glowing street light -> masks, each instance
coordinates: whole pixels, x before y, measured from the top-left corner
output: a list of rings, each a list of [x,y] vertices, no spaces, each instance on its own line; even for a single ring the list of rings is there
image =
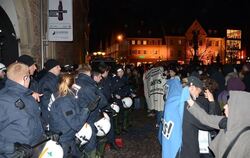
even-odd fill
[[[120,33],[117,37],[118,42],[119,41],[122,41],[123,39],[123,35],[121,34]]]

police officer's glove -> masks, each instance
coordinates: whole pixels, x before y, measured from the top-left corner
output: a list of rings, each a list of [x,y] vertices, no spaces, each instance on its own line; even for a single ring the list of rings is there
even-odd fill
[[[81,152],[85,149],[86,145],[87,144],[81,145],[81,142],[77,137],[75,140],[76,145],[80,152],[81,150]]]
[[[15,157],[30,158],[32,156],[33,152],[33,150],[31,146],[26,144],[21,144],[17,142],[15,143],[14,144],[14,149],[15,151],[14,156],[15,154],[14,158]]]
[[[99,102],[101,97],[99,96],[97,96],[97,97],[94,101],[89,103],[87,107],[88,107],[89,111],[94,111],[98,105]]]
[[[50,131],[45,131],[46,137],[49,138],[50,138],[50,140],[57,142],[59,141],[60,137],[62,134],[63,133],[57,133]]]

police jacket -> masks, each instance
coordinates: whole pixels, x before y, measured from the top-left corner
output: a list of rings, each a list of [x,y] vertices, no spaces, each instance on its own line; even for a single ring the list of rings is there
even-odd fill
[[[94,125],[94,121],[95,123],[100,117],[100,113],[101,109],[105,107],[107,104],[107,100],[98,88],[98,87],[95,81],[89,76],[81,73],[82,74],[79,74],[77,79],[76,80],[76,84],[80,86],[81,86],[81,88],[78,93],[78,98],[79,96],[78,102],[78,106],[79,104],[80,108],[84,108],[88,107],[88,105],[95,101],[98,97],[102,97],[101,98],[96,109],[90,113],[89,117],[87,121],[90,125],[92,129],[93,133],[91,138],[85,149],[87,153],[88,152],[94,150],[96,147],[96,129]]]
[[[82,87],[81,88],[78,93],[78,98],[79,96],[78,103],[81,108],[85,108],[89,106],[88,105],[95,101],[98,97],[102,97],[101,98],[96,109],[92,112],[90,114],[88,121],[88,123],[92,123],[96,122],[99,117],[99,111],[108,105],[107,99],[105,97],[102,93],[97,84],[90,76],[83,74],[79,74],[79,75],[75,83]]]
[[[112,79],[113,79],[110,75],[108,76],[106,77],[108,78],[103,78],[100,83],[99,85],[103,94],[110,103],[112,102],[112,97],[111,92],[113,84],[112,86]]]
[[[30,89],[35,92],[38,92],[39,90],[39,86],[37,81],[31,76],[30,81],[29,89]]]
[[[58,78],[59,77],[50,72],[46,72],[48,73],[39,81],[39,93],[43,94],[42,98],[41,96],[40,108],[41,106],[42,116],[43,120],[47,123],[48,123],[48,116],[49,118],[48,109],[48,105],[50,100],[51,94],[57,91]]]
[[[4,79],[0,79],[0,90],[4,88],[6,80],[6,78],[2,78]]]
[[[122,76],[122,78],[118,77],[120,76],[115,76],[113,80],[112,89],[113,96],[114,95],[118,95],[122,97],[120,98],[123,98],[130,95],[131,94],[130,87],[128,82],[128,78],[126,76]]]
[[[50,130],[56,133],[58,133],[62,132],[62,134],[60,137],[60,142],[64,142],[73,141],[74,139],[75,133],[77,133],[82,127],[86,121],[87,119],[89,114],[89,110],[86,108],[80,108],[77,103],[77,99],[74,93],[71,91],[69,94],[63,97],[58,97],[52,104],[50,110],[50,117],[49,124]]]
[[[11,157],[11,155],[14,151],[14,143],[17,142],[26,144],[33,145],[37,144],[42,138],[44,132],[42,126],[40,118],[40,112],[39,107],[35,100],[31,95],[32,91],[13,81],[7,79],[5,88],[0,91],[0,150],[0,154],[7,156],[7,157]]]

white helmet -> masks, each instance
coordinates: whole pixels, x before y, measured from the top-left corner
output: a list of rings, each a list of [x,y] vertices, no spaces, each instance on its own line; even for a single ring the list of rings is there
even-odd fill
[[[117,113],[119,113],[120,107],[116,104],[118,103],[113,102],[115,103],[113,103],[109,106]]]
[[[39,156],[39,158],[63,158],[63,154],[64,155],[62,147],[56,142],[51,140],[49,140],[45,145],[42,151]]]
[[[133,102],[131,98],[130,97],[126,97],[122,99],[123,107],[126,108],[130,108],[132,106]]]
[[[88,143],[92,135],[92,130],[91,126],[87,123],[85,123],[81,129],[80,130],[80,131],[75,134],[77,141],[81,142],[80,143],[80,147],[81,146],[87,143],[87,141]]]
[[[94,124],[97,129],[97,134],[95,135],[100,136],[104,136],[110,131],[111,125],[109,115],[108,117],[107,113],[103,112],[104,117],[99,120],[96,122]]]
[[[4,64],[0,63],[0,71],[2,71],[6,70],[6,66]]]

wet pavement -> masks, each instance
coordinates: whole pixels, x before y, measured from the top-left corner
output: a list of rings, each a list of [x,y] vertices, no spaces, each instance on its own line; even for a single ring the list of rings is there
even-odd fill
[[[145,109],[140,109],[138,110],[133,110],[132,113],[132,127],[129,128],[129,132],[121,135],[120,137],[123,139],[123,148],[122,148],[118,151],[107,149],[106,149],[105,153],[104,158],[161,158],[161,147],[158,141],[157,136],[157,130],[155,126],[156,121],[155,117],[147,117],[147,113]]]

